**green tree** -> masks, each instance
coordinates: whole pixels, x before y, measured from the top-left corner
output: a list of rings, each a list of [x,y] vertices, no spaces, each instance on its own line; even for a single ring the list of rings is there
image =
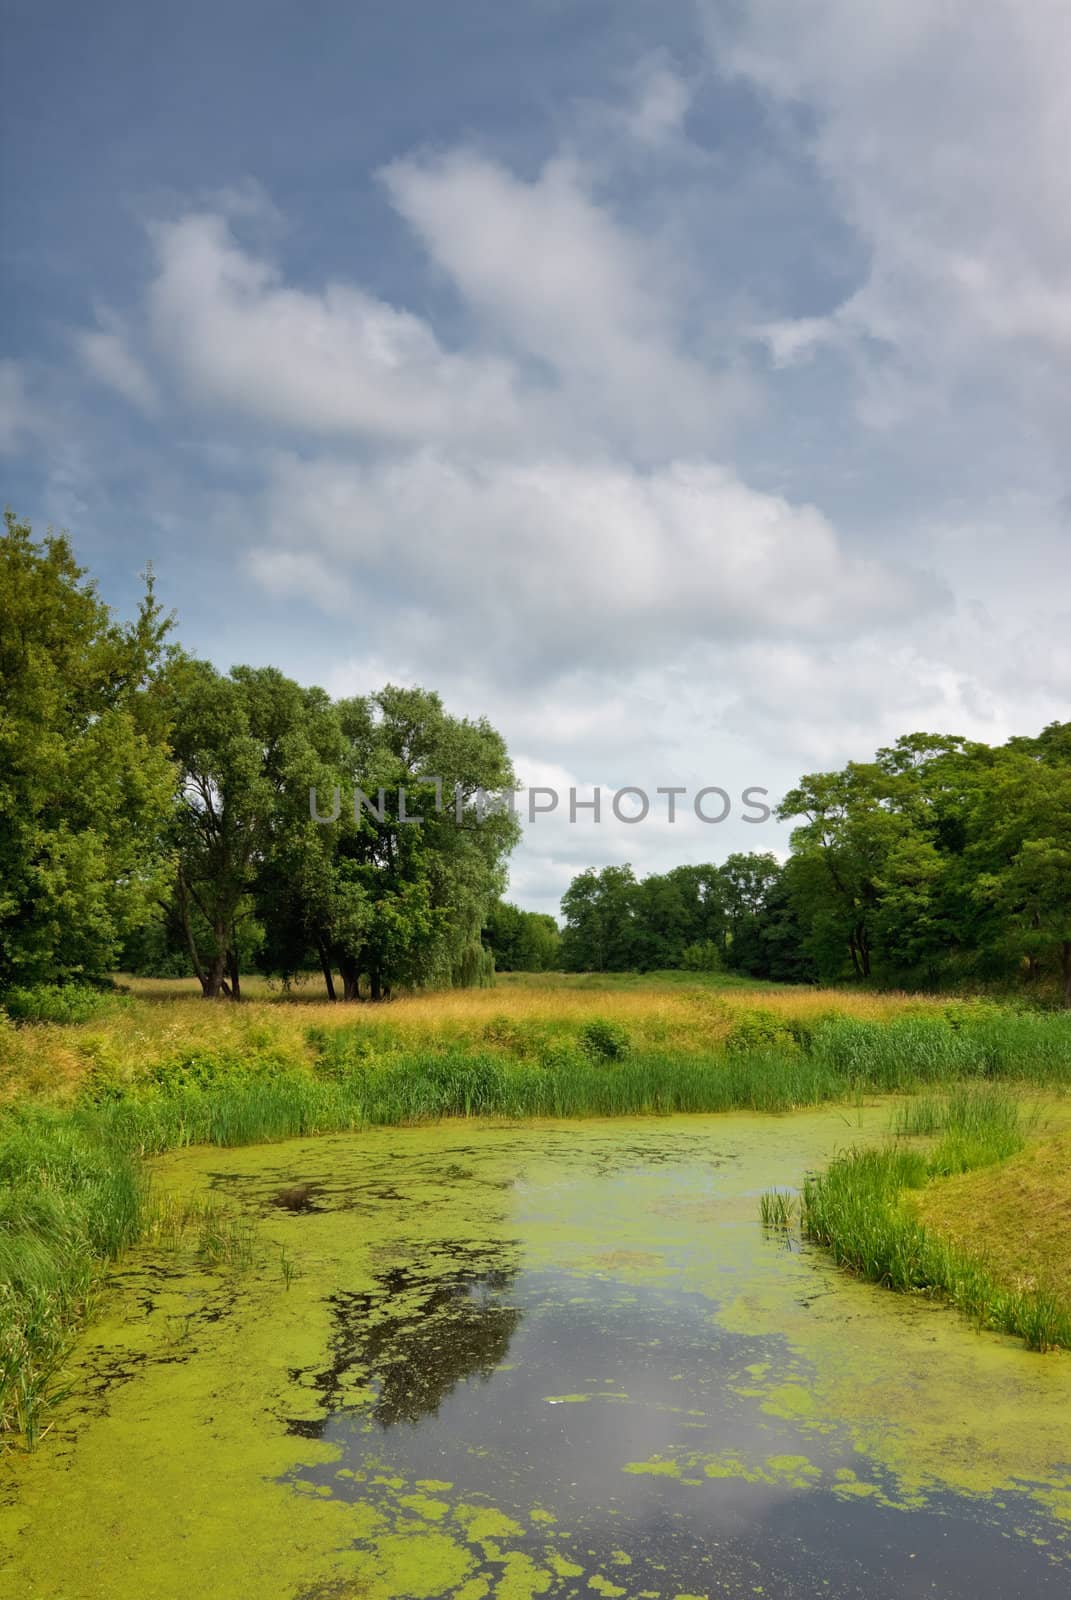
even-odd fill
[[[155,689],[170,621],[161,615],[149,576],[136,619],[127,625],[116,621],[74,556],[67,538],[50,534],[41,542],[8,511],[0,547],[0,985],[70,978],[100,979],[111,970],[125,938],[158,916],[161,891],[169,871],[165,830],[174,780],[164,710]]]
[[[574,878],[562,898],[562,911],[565,922],[561,950],[563,966],[568,971],[627,971],[637,967],[636,921],[637,883],[631,865],[586,870]]]
[[[498,901],[488,911],[482,935],[485,944],[492,954],[497,971],[550,971],[556,969],[560,954],[560,932],[556,920],[550,915],[523,910],[510,902]]]
[[[1071,724],[1051,724],[1037,740],[1013,739],[987,772],[987,782],[976,789],[970,813],[967,858],[973,870],[972,895],[980,938],[988,947],[1001,953],[1008,965],[1033,983],[1050,973],[1058,979],[1064,1005],[1071,1006]]]
[[[174,819],[177,866],[174,899],[190,958],[205,998],[240,997],[240,967],[255,954],[270,923],[276,938],[287,911],[286,898],[266,892],[270,884],[303,887],[307,851],[317,843],[308,810],[309,785],[336,771],[344,746],[330,702],[320,689],[305,690],[274,668],[237,667],[223,675],[207,662],[181,657],[173,662],[166,677],[173,743],[181,774]]]
[[[505,887],[506,860],[520,832],[511,808],[500,799],[514,792],[515,779],[503,739],[486,721],[448,716],[437,693],[388,686],[376,694],[343,702],[337,707],[345,741],[346,799],[359,789],[369,802],[342,805],[336,822],[314,825],[321,834],[310,860],[316,940],[342,975],[344,997],[357,998],[364,978],[371,999],[384,998],[395,985],[488,983],[493,976],[493,959],[480,937],[489,908]]]

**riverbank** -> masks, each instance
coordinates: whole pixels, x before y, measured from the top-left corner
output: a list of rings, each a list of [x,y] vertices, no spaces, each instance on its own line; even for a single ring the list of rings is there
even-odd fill
[[[510,990],[423,997],[372,1010],[261,1003],[236,1008],[121,996],[81,1023],[3,1025],[0,1036],[8,1103],[0,1118],[0,1281],[0,1413],[8,1433],[31,1442],[40,1433],[72,1333],[89,1312],[101,1269],[144,1233],[154,1214],[142,1158],[193,1144],[226,1146],[458,1117],[550,1118],[748,1111],[771,1113],[982,1080],[1063,1093],[1071,1087],[1071,1017],[974,1003],[787,990],[755,993],[699,985],[675,992]]]

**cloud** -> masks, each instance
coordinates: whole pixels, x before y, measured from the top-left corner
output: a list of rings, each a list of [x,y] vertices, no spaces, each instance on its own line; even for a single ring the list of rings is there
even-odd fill
[[[663,55],[654,55],[641,62],[633,76],[631,103],[626,106],[621,120],[633,138],[645,145],[661,146],[682,134],[686,117],[693,98],[693,88]]]
[[[268,539],[252,556],[254,572],[278,593],[291,583],[315,599],[324,593],[324,566],[361,598],[366,625],[399,601],[423,614],[428,657],[442,648],[444,618],[457,640],[495,650],[495,671],[552,679],[592,660],[634,665],[678,655],[690,640],[838,632],[900,619],[941,601],[941,587],[925,575],[847,554],[829,521],[815,508],[750,489],[730,469],[699,460],[644,471],[616,461],[466,459],[425,452],[370,464],[282,457],[276,462],[258,522]]]
[[[492,435],[516,422],[517,409],[511,373],[498,361],[446,351],[423,319],[392,306],[351,284],[330,283],[319,293],[287,286],[275,264],[242,250],[222,215],[194,213],[151,229],[159,266],[149,296],[151,325],[158,348],[181,375],[192,397],[201,403],[305,434],[396,440]]]
[[[157,386],[140,360],[131,350],[127,336],[118,319],[103,312],[100,319],[103,325],[95,330],[85,330],[75,334],[75,345],[81,362],[93,378],[118,393],[138,410],[151,416],[159,410],[159,395]]]
[[[530,182],[472,150],[455,150],[441,156],[395,161],[380,174],[394,205],[415,231],[429,255],[494,335],[515,351],[541,364],[556,377],[572,419],[588,430],[593,424],[641,454],[708,447],[724,433],[726,424],[755,401],[750,385],[738,372],[698,359],[686,346],[687,319],[679,265],[653,242],[621,226],[591,192],[577,161],[556,157]]]
[[[1071,170],[1064,154],[1071,145],[1071,98],[1067,96],[1065,64],[1071,52],[1071,13],[1061,0],[994,0],[982,9],[966,0],[910,0],[878,10],[846,0],[754,0],[730,27],[719,7],[707,6],[708,35],[720,67],[750,82],[768,102],[807,114],[810,152],[844,215],[868,245],[871,267],[830,319],[839,332],[876,343],[871,374],[892,356],[942,391],[979,369],[1002,387],[1013,387],[1027,371],[1006,366],[1013,345],[1031,375],[1038,361],[1071,368]],[[776,356],[814,346],[815,325],[805,318],[794,342],[784,324],[771,332]],[[897,418],[909,421],[916,388]]]

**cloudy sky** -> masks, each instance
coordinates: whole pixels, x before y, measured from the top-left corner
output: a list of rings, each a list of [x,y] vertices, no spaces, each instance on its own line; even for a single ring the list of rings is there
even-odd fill
[[[1067,716],[1071,670],[1071,95],[1071,11],[1063,0],[900,0],[884,7],[845,0],[436,0],[192,0],[167,8],[132,0],[4,0],[0,431],[5,499],[38,527],[65,526],[111,602],[128,608],[150,558],[184,643],[220,664],[268,662],[341,694],[401,681],[438,687],[452,711],[488,715],[507,737],[522,782],[560,787],[763,786],[775,800],[796,779],[921,728],[997,741]],[[664,799],[644,824],[540,819],[515,855],[511,895],[549,910],[580,866],[630,859],[641,872],[787,842],[777,823],[666,821]]]

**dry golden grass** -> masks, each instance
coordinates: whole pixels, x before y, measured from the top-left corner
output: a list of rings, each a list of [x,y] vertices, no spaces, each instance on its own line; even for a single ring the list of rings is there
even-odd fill
[[[285,990],[255,977],[244,982],[242,1004],[202,1001],[196,979],[119,978],[131,997],[108,1013],[81,1024],[39,1024],[0,1031],[0,1102],[27,1096],[69,1101],[90,1073],[102,1069],[121,1080],[132,1080],[156,1063],[195,1050],[229,1051],[249,1058],[273,1053],[296,1065],[312,1064],[309,1030],[351,1027],[387,1030],[402,1046],[415,1049],[435,1041],[480,1044],[500,1023],[570,1028],[598,1016],[626,1026],[636,1048],[696,1051],[720,1045],[740,1013],[758,1008],[805,1021],[834,1013],[875,1020],[943,1005],[938,998],[751,984],[610,978],[504,975],[493,989],[458,990],[405,996],[379,1005],[328,1003],[318,978]]]

